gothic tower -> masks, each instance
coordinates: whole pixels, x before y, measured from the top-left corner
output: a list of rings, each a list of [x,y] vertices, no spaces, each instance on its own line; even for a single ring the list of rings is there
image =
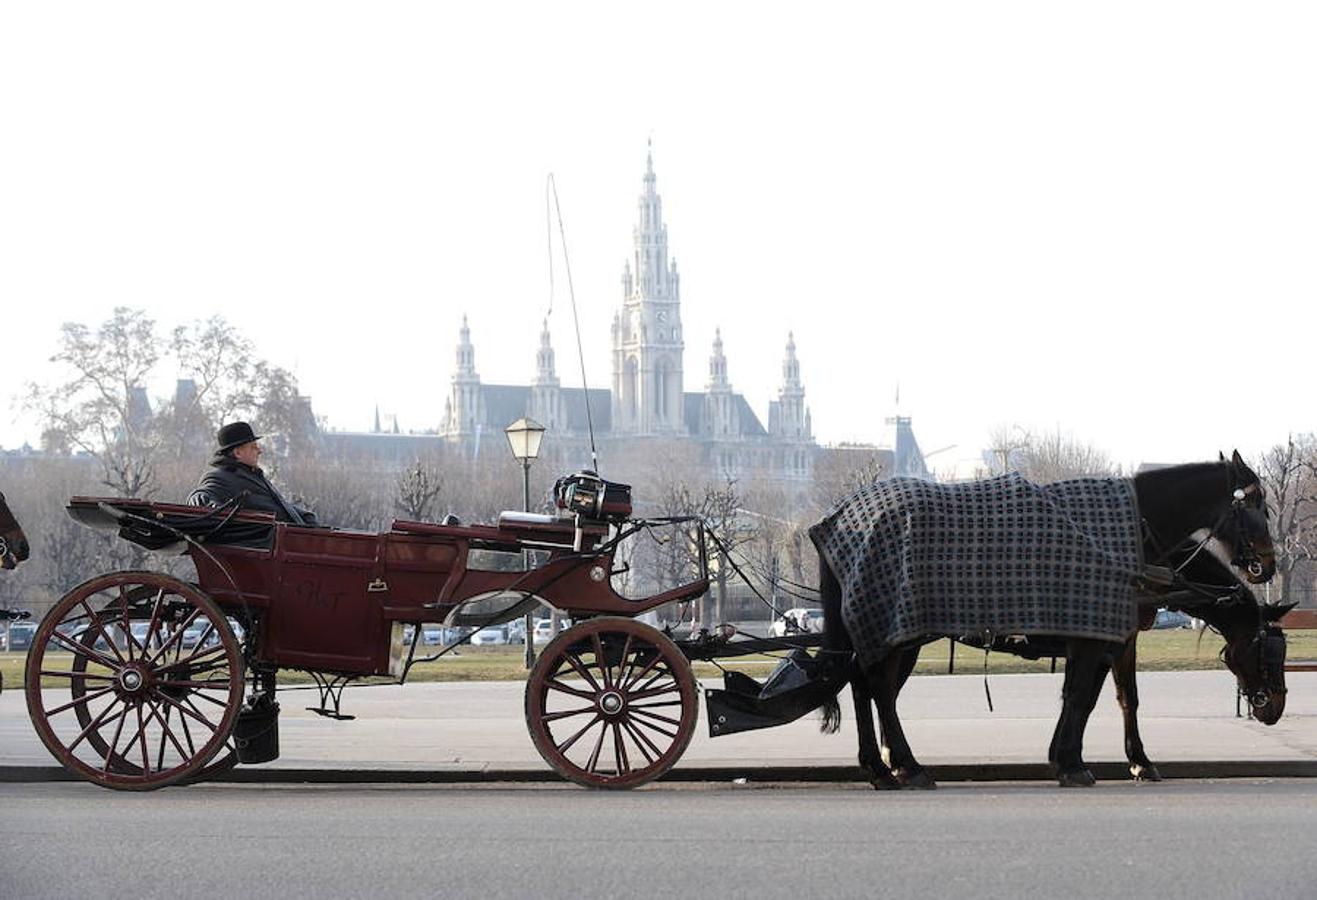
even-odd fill
[[[474,350],[466,317],[464,314],[456,356],[456,367],[452,378],[450,396],[446,402],[443,433],[450,436],[470,436],[476,433],[478,425],[484,421],[483,400],[479,377],[475,369]]]
[[[716,329],[712,355],[710,361],[709,381],[706,386],[703,437],[718,438],[735,437],[739,432],[739,423],[735,414],[735,401],[731,385],[727,373],[727,362],[723,350],[720,329]]]
[[[779,390],[779,399],[770,405],[770,434],[776,438],[789,441],[810,441],[812,428],[811,418],[804,401],[804,392],[793,334],[789,333],[783,365],[783,383]]]
[[[567,429],[567,421],[560,383],[555,371],[555,357],[551,342],[547,320],[545,320],[540,338],[540,346],[536,356],[537,368],[536,374],[531,386],[530,417],[542,424],[550,431],[557,433]]]
[[[638,202],[638,221],[633,231],[634,255],[625,265],[622,277],[623,305],[613,322],[612,429],[615,434],[652,435],[678,435],[684,433],[683,339],[680,318],[679,277],[675,260],[669,261],[667,229],[662,217],[661,199],[657,193],[651,148],[647,155],[647,165]]]

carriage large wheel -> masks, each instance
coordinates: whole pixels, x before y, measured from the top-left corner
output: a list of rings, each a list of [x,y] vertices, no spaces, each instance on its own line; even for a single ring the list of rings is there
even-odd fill
[[[543,758],[565,778],[588,787],[629,788],[649,782],[669,770],[683,754],[693,734],[698,714],[698,693],[689,663],[673,642],[652,627],[630,619],[609,617],[590,620],[565,631],[546,647],[531,672],[526,691],[526,718],[532,741]]]
[[[240,646],[222,611],[199,589],[166,575],[148,572],[121,572],[95,578],[72,590],[56,604],[38,629],[26,665],[26,690],[29,714],[40,739],[66,768],[99,785],[118,789],[147,790],[169,785],[198,774],[229,740],[242,701],[243,669]]]

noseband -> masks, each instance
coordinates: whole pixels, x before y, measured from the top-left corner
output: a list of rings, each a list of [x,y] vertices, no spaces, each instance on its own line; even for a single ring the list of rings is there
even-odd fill
[[[1258,675],[1260,683],[1258,688],[1247,693],[1251,707],[1257,709],[1265,708],[1275,697],[1283,697],[1288,693],[1283,678],[1286,643],[1282,630],[1275,626],[1261,625],[1250,642],[1249,652],[1256,653]]]

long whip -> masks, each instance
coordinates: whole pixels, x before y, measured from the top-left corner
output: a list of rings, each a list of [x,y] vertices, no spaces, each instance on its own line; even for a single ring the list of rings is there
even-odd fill
[[[552,245],[552,214],[556,212],[560,242],[571,303],[586,412],[591,452],[591,469],[597,474],[599,469],[588,384],[587,380],[579,320],[561,211],[554,175],[550,173],[547,180],[546,197],[546,213],[549,213],[549,240],[550,310],[552,309],[554,283],[553,278]],[[550,199],[552,203],[552,212],[547,207]]]

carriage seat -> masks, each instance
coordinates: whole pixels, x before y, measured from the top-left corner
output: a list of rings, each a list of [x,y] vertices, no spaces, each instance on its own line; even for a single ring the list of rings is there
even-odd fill
[[[553,515],[514,511],[501,511],[498,516],[497,525],[500,529],[541,533],[548,533],[571,532],[575,529],[571,519],[566,519]]]
[[[565,544],[575,543],[576,526],[574,518],[517,511],[503,511],[498,516],[497,527],[501,530],[514,532],[526,539]],[[607,526],[591,524],[581,529],[589,538],[596,539],[607,534]]]

